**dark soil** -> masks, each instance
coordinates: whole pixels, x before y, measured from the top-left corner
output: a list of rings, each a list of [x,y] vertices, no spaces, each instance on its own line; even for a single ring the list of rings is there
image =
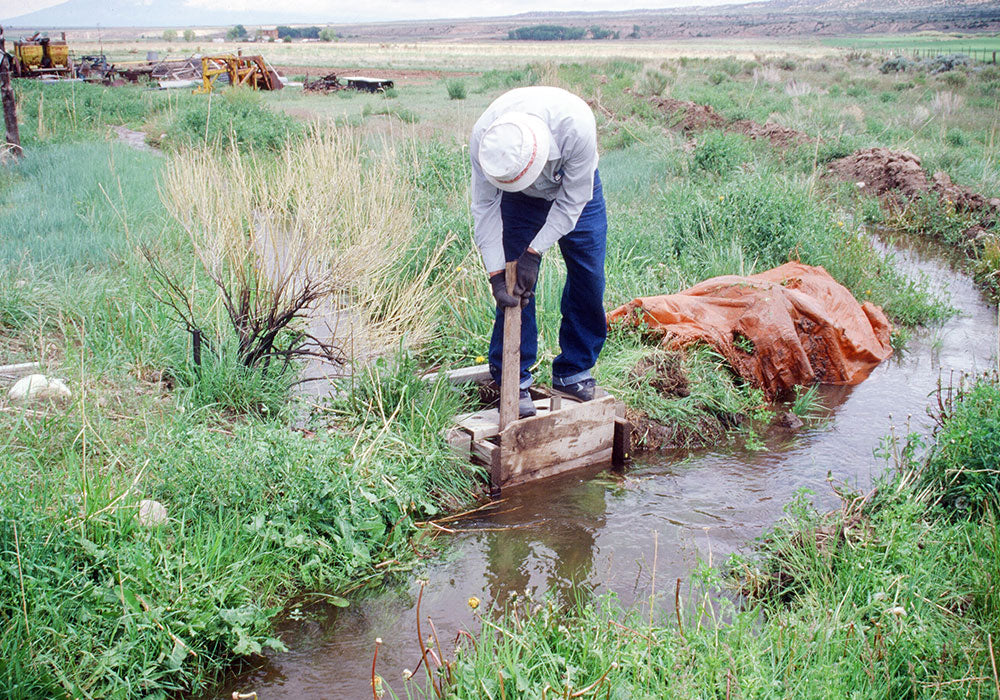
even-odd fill
[[[927,192],[930,188],[927,176],[918,157],[907,151],[893,151],[887,148],[877,147],[859,151],[851,155],[832,162],[828,167],[828,173],[836,178],[857,183],[860,190],[864,193],[881,197],[891,193],[913,197]]]
[[[770,122],[762,124],[749,120],[741,120],[730,122],[710,106],[671,98],[653,97],[649,101],[668,117],[668,125],[685,133],[709,129],[720,129],[743,134],[754,140],[767,139],[775,148],[786,149],[806,143],[814,142],[812,138],[802,132]]]
[[[682,448],[693,448],[704,447],[724,440],[727,430],[740,422],[734,420],[724,421],[711,414],[701,415],[696,424],[667,424],[656,421],[641,413],[630,410],[625,414],[632,427],[632,444],[634,452],[652,451]]]
[[[776,148],[786,149],[807,143],[815,142],[812,138],[802,132],[770,122],[763,124],[748,120],[740,120],[731,123],[726,129],[744,134],[754,140],[765,139],[769,141]]]
[[[669,125],[673,128],[678,128],[685,132],[725,127],[726,119],[710,106],[698,104],[690,101],[683,101],[670,98],[654,97],[649,100],[661,111],[668,116]]]
[[[828,174],[843,180],[856,182],[863,192],[882,197],[900,195],[911,198],[931,192],[936,193],[941,199],[954,205],[956,211],[977,214],[989,219],[1000,215],[1000,198],[989,198],[966,187],[953,183],[947,173],[939,171],[929,178],[923,169],[919,158],[908,151],[895,151],[879,147],[859,151],[849,156],[832,162],[828,167]]]
[[[641,359],[631,371],[629,378],[638,383],[647,384],[664,397],[685,397],[690,395],[689,382],[680,365],[679,355],[674,354],[655,353]]]

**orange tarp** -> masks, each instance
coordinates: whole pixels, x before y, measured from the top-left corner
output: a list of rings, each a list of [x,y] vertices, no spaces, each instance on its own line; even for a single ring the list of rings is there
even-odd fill
[[[882,309],[868,302],[859,304],[847,289],[835,281],[823,268],[792,262],[750,277],[725,276],[709,279],[677,294],[639,298],[609,313],[608,324],[620,322],[647,326],[651,331],[663,334],[663,345],[676,350],[697,342],[706,342],[722,354],[738,374],[774,398],[798,385],[810,385],[814,383],[857,384],[864,380],[875,366],[891,355],[891,326]]]

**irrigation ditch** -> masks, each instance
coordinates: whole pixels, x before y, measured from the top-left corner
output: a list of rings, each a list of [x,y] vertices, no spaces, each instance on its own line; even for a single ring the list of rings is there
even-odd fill
[[[838,503],[832,485],[846,483],[864,490],[887,465],[874,455],[887,434],[905,431],[929,432],[933,424],[926,409],[937,386],[964,373],[981,373],[994,367],[997,347],[997,312],[942,244],[883,232],[874,233],[876,245],[894,252],[898,266],[911,275],[924,275],[958,312],[939,328],[916,330],[905,347],[880,365],[864,383],[853,387],[827,386],[819,389],[824,414],[797,432],[775,425],[762,437],[766,449],[733,448],[672,451],[646,454],[622,477],[595,469],[510,490],[504,501],[466,515],[427,526],[442,554],[424,561],[409,580],[341,606],[316,598],[299,601],[276,627],[289,651],[262,656],[199,700],[255,691],[263,698],[369,697],[375,672],[400,696],[422,693],[420,682],[404,690],[404,679],[422,657],[417,630],[418,613],[427,636],[429,619],[447,652],[460,630],[478,630],[482,614],[524,593],[551,592],[564,604],[578,596],[613,591],[626,606],[653,602],[661,609],[672,610],[699,563],[719,566],[729,554],[745,549],[781,516],[783,507],[802,489],[808,489],[821,510]],[[374,670],[376,639],[381,640]]]

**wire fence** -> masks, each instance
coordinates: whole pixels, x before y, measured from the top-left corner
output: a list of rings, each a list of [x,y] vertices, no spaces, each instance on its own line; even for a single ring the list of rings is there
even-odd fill
[[[899,47],[897,48],[875,48],[870,51],[884,57],[897,56],[901,55],[910,56],[916,59],[937,57],[938,55],[963,54],[975,61],[983,63],[997,65],[1000,49],[985,48],[958,48],[940,49]]]

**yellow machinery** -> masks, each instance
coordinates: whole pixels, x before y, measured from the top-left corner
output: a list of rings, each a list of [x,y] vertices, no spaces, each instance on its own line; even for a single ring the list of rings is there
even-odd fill
[[[13,42],[14,72],[14,77],[42,77],[46,76],[63,77],[73,77],[73,67],[69,55],[69,48],[65,38],[58,40],[42,37],[37,33],[31,37]]]
[[[195,93],[203,94],[212,92],[215,83],[225,75],[224,81],[233,86],[245,86],[262,90],[278,90],[284,87],[276,71],[267,64],[262,56],[242,56],[225,55],[202,57],[202,85],[194,90]]]

